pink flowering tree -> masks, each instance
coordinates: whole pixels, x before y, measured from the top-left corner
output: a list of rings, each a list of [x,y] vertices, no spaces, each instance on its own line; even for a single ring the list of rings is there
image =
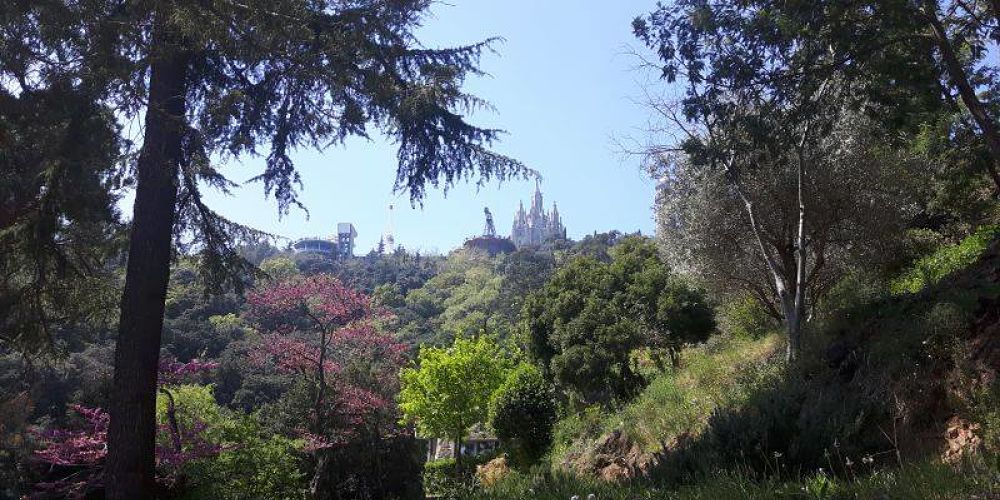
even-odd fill
[[[324,474],[327,461],[322,451],[349,442],[362,431],[375,432],[383,436],[395,430],[395,395],[398,390],[398,372],[405,358],[406,347],[378,328],[381,313],[373,309],[369,297],[346,286],[330,275],[299,277],[271,284],[248,295],[247,319],[262,335],[251,355],[252,362],[294,376],[309,387],[310,407],[301,436],[307,440],[307,449],[318,456],[312,486],[314,490]]]
[[[36,484],[31,498],[62,498],[81,499],[96,491],[103,489],[105,460],[107,453],[107,433],[110,415],[102,409],[75,404],[70,407],[79,419],[78,425],[67,429],[33,430],[42,445],[35,453],[36,461],[46,467],[46,476],[53,478]],[[176,489],[183,479],[181,471],[184,464],[195,459],[216,456],[222,449],[207,441],[204,436],[205,426],[197,422],[186,427],[178,424],[173,394],[168,386],[185,382],[215,368],[217,364],[195,360],[185,363],[169,360],[162,360],[159,369],[160,392],[167,397],[167,421],[159,426],[158,444],[156,448],[157,482],[165,490]]]
[[[161,482],[172,485],[179,482],[179,473],[183,465],[190,460],[216,455],[221,451],[220,447],[205,440],[203,436],[206,426],[203,422],[193,422],[187,427],[181,426],[177,418],[176,403],[171,386],[176,385],[193,380],[218,367],[218,363],[196,360],[184,363],[169,358],[160,360],[158,375],[158,391],[166,397],[166,422],[158,427],[162,438],[165,433],[167,439],[157,439],[166,443],[156,446],[156,457],[157,463],[165,473],[160,478]]]

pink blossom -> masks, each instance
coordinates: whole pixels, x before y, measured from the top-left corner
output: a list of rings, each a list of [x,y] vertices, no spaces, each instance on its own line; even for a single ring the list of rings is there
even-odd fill
[[[262,332],[259,344],[251,351],[250,360],[259,366],[271,366],[279,372],[300,376],[316,386],[316,400],[307,419],[313,430],[298,432],[306,442],[306,449],[310,451],[336,446],[347,442],[355,436],[355,430],[371,422],[393,423],[396,418],[378,418],[382,414],[394,410],[393,396],[397,386],[397,372],[404,362],[407,348],[378,327],[385,314],[371,307],[370,299],[362,293],[349,289],[332,276],[320,275],[270,285],[249,295],[247,320]],[[364,377],[360,377],[348,367],[363,367]]]
[[[161,385],[175,385],[194,378],[198,375],[211,371],[218,367],[218,363],[202,361],[195,359],[186,363],[179,362],[173,359],[161,359],[158,368],[158,383]]]
[[[56,429],[41,431],[33,431],[42,442],[49,443],[48,447],[35,452],[36,457],[40,460],[53,465],[66,466],[92,466],[103,461],[107,453],[106,439],[108,426],[110,419],[108,414],[99,408],[90,408],[75,404],[70,407],[83,418],[84,422],[81,428],[72,430]]]
[[[264,289],[250,293],[247,298],[249,309],[248,318],[254,323],[267,323],[266,330],[291,331],[295,329],[296,321],[303,315],[314,321],[319,322],[322,328],[330,329],[372,316],[371,299],[362,293],[348,288],[335,278],[328,275],[319,275],[314,277],[297,278],[272,285]]]
[[[108,413],[99,408],[90,408],[75,404],[70,407],[83,418],[83,422],[77,429],[56,429],[34,432],[44,446],[34,454],[37,462],[48,465],[51,472],[57,468],[68,469],[59,480],[42,482],[35,484],[36,496],[43,494],[56,495],[66,498],[84,498],[88,492],[98,489],[103,485],[103,469],[107,451],[107,431],[110,418]],[[180,428],[181,450],[168,446],[156,445],[157,482],[169,487],[174,484],[183,465],[192,460],[214,456],[226,449],[205,439],[205,423],[198,422],[186,428]],[[158,442],[170,442],[168,425],[160,425]]]
[[[253,363],[262,366],[273,364],[277,370],[283,373],[301,373],[316,370],[319,364],[320,353],[319,348],[303,340],[277,334],[269,334],[262,337],[261,342],[250,351],[249,358]],[[325,359],[324,364],[324,373],[337,373],[341,368],[330,359]]]

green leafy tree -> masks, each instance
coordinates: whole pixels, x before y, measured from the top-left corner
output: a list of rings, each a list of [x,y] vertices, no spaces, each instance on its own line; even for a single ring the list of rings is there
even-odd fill
[[[281,282],[290,280],[298,276],[300,272],[295,263],[292,259],[282,256],[270,258],[262,262],[259,267],[260,271],[270,280],[274,282]]]
[[[242,337],[244,332],[239,328],[217,328],[209,319],[216,316],[232,315],[239,311],[241,299],[236,293],[206,294],[199,280],[199,263],[191,259],[180,259],[173,267],[165,301],[162,347],[165,354],[169,354],[182,361],[188,361],[195,358],[215,358],[224,350],[229,343]]]
[[[406,298],[405,325],[401,334],[412,343],[429,342],[443,345],[458,336],[472,336],[487,332],[507,337],[509,320],[501,306],[503,279],[495,271],[495,261],[486,254],[475,250],[461,249],[450,253],[440,265],[438,273],[426,281],[422,287],[409,292]]]
[[[881,218],[883,202],[871,202],[903,191],[908,175],[888,171],[909,163],[902,155],[893,155],[903,143],[898,132],[915,131],[920,120],[899,119],[934,111],[941,104],[922,93],[898,92],[899,87],[941,88],[928,63],[932,48],[927,39],[914,38],[911,43],[897,43],[893,36],[910,30],[915,20],[906,10],[915,2],[850,2],[790,3],[765,0],[709,3],[693,0],[681,0],[634,21],[634,33],[660,56],[663,79],[684,89],[677,100],[652,99],[651,106],[660,117],[684,135],[678,140],[648,148],[647,154],[656,176],[662,180],[664,197],[684,196],[699,189],[676,181],[687,168],[697,183],[720,182],[719,196],[734,199],[725,209],[720,200],[704,202],[702,209],[729,215],[729,219],[713,227],[743,230],[749,237],[739,241],[714,233],[704,250],[729,247],[761,270],[761,278],[749,280],[750,291],[764,300],[783,322],[788,336],[787,357],[793,361],[801,351],[803,326],[828,284],[835,259],[866,243],[888,240],[868,236],[901,221],[896,217]],[[707,225],[684,219],[663,208],[661,229],[710,233]],[[842,47],[864,39],[872,57],[863,60]],[[859,33],[855,21],[873,31]],[[890,209],[906,206],[897,199]]]
[[[334,262],[332,273],[344,282],[349,284],[354,288],[372,294],[377,286],[384,284],[396,284],[403,294],[421,286],[438,272],[438,266],[442,258],[437,256],[425,256],[418,253],[409,253],[400,248],[389,254],[376,254],[354,259],[341,259]]]
[[[511,323],[515,322],[525,299],[529,294],[542,288],[554,272],[556,265],[556,259],[553,252],[528,248],[524,248],[500,258],[496,265],[496,271],[502,278],[500,290],[500,308],[503,314]]]
[[[559,268],[543,289],[528,299],[522,312],[522,324],[528,336],[532,354],[557,383],[570,390],[585,402],[606,402],[631,399],[646,383],[634,365],[634,352],[643,349],[666,354],[676,361],[676,352],[683,344],[704,340],[715,328],[713,312],[702,294],[673,275],[658,254],[655,244],[648,238],[629,236],[608,250],[610,262],[604,263],[587,256],[578,256]]]
[[[369,136],[373,124],[399,145],[396,186],[419,201],[427,184],[448,186],[478,171],[484,180],[526,173],[522,165],[487,149],[500,132],[471,125],[460,114],[483,103],[460,89],[465,76],[478,73],[478,57],[488,42],[457,48],[427,49],[416,40],[415,31],[431,2],[427,0],[337,2],[296,0],[204,1],[189,0],[98,2],[4,2],[0,7],[0,28],[5,34],[0,59],[0,76],[15,92],[29,93],[59,81],[72,82],[108,105],[124,120],[143,120],[141,146],[135,159],[135,200],[117,346],[109,437],[108,498],[115,499],[152,498],[154,485],[155,388],[165,296],[174,241],[196,243],[209,282],[236,281],[248,266],[232,243],[238,239],[257,241],[259,234],[221,217],[204,204],[200,192],[206,186],[226,190],[233,185],[212,164],[211,159],[263,155],[267,165],[256,178],[284,211],[297,204],[296,189],[301,181],[289,154],[297,147],[320,147],[356,136]]]
[[[619,294],[624,291],[624,283],[616,283],[607,266],[589,257],[577,257],[558,269],[553,277],[540,292],[529,298],[522,313],[530,335],[533,354],[557,383],[585,402],[606,402],[631,399],[644,384],[643,379],[636,371],[631,354],[645,345],[642,325],[637,317],[626,314]]]
[[[609,249],[621,240],[625,235],[619,231],[614,230],[604,233],[595,233],[591,235],[587,235],[568,250],[569,254],[575,256],[588,256],[603,262],[610,261]]]
[[[491,401],[489,409],[489,422],[496,435],[507,447],[515,461],[526,465],[537,461],[545,452],[551,443],[553,427],[558,417],[553,388],[534,365],[522,363],[510,373]]]
[[[459,338],[449,347],[422,346],[418,356],[417,366],[403,369],[401,373],[401,387],[398,400],[405,421],[415,423],[419,433],[427,437],[448,437],[454,442],[455,461],[461,462],[460,445],[473,425],[487,422],[489,403],[494,393],[504,381],[512,365],[511,356],[497,343],[485,335],[475,339]]]
[[[939,0],[823,0],[808,2],[769,0],[706,2],[698,0],[684,0],[665,5],[634,23],[635,32],[663,56],[663,75],[701,83],[724,82],[732,92],[768,92],[793,102],[801,92],[795,87],[809,87],[832,77],[846,82],[853,90],[841,100],[848,107],[861,107],[898,128],[915,129],[942,110],[962,113],[962,127],[975,135],[991,160],[978,164],[1000,191],[1000,125],[995,104],[1000,87],[996,51],[1000,45],[1000,3],[994,0],[949,1]],[[688,96],[688,102],[717,103],[717,93],[699,92]]]
[[[612,259],[610,271],[626,283],[624,298],[627,310],[638,315],[648,332],[646,341],[657,359],[661,353],[667,354],[674,366],[679,364],[678,354],[681,346],[702,341],[716,328],[715,317],[704,291],[691,286],[671,271],[663,261],[654,242],[646,238],[632,236],[625,238],[609,252]]]
[[[222,450],[218,454],[186,463],[183,470],[187,481],[181,498],[203,498],[234,499],[254,498],[301,499],[307,482],[301,469],[303,441],[290,439],[280,435],[269,435],[254,417],[219,406],[216,402],[212,386],[183,385],[169,387],[174,403],[175,420],[181,429],[206,428],[203,434],[206,441]],[[157,417],[160,422],[167,422],[168,400],[161,396],[157,402]]]

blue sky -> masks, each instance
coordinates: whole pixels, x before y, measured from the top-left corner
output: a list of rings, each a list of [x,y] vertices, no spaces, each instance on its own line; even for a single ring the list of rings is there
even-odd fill
[[[468,80],[466,90],[493,103],[495,112],[478,112],[471,120],[480,125],[502,128],[508,132],[495,149],[520,160],[541,173],[547,208],[556,200],[571,238],[613,229],[651,234],[654,183],[641,172],[636,158],[623,157],[615,143],[616,137],[640,137],[648,114],[636,101],[648,76],[634,70],[638,60],[626,52],[639,48],[631,34],[630,21],[655,7],[654,0],[602,1],[553,0],[453,0],[449,3],[436,3],[418,34],[425,46],[436,47],[470,43],[495,35],[506,39],[496,47],[497,54],[486,54],[480,66],[492,76]],[[388,204],[395,204],[394,231],[397,242],[409,249],[445,253],[483,230],[483,206],[491,208],[500,233],[507,235],[519,200],[530,201],[534,182],[522,181],[489,184],[478,190],[474,184],[458,184],[446,193],[431,189],[421,207],[411,207],[407,194],[392,194],[396,166],[394,146],[383,139],[354,140],[322,152],[302,149],[292,156],[305,181],[300,199],[311,213],[295,210],[279,219],[273,200],[265,200],[259,184],[250,184],[233,192],[235,196],[209,195],[209,204],[234,220],[288,238],[332,235],[338,222],[353,222],[359,232],[356,253],[363,254],[375,246],[386,224]],[[261,161],[252,160],[240,165],[231,165],[224,171],[238,182],[251,177],[261,170]]]

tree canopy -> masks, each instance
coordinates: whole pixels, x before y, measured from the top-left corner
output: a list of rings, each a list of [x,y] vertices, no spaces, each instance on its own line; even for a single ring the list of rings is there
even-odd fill
[[[453,440],[456,459],[460,458],[459,445],[474,424],[487,422],[489,403],[495,391],[501,386],[513,364],[510,355],[498,344],[486,335],[473,339],[458,337],[450,347],[423,346],[418,354],[416,367],[405,368],[400,374],[401,386],[399,397],[399,405],[405,421],[415,423],[419,433],[427,437],[445,437]]]
[[[715,329],[713,314],[704,295],[673,274],[662,260],[654,243],[647,238],[632,235],[610,249],[611,260],[606,264],[587,256],[577,256],[559,268],[542,289],[528,298],[522,311],[522,325],[528,337],[532,354],[554,380],[587,402],[606,402],[629,399],[644,386],[644,379],[635,366],[634,352],[647,348],[654,357],[663,354],[673,357],[677,350],[686,343],[702,341]]]

